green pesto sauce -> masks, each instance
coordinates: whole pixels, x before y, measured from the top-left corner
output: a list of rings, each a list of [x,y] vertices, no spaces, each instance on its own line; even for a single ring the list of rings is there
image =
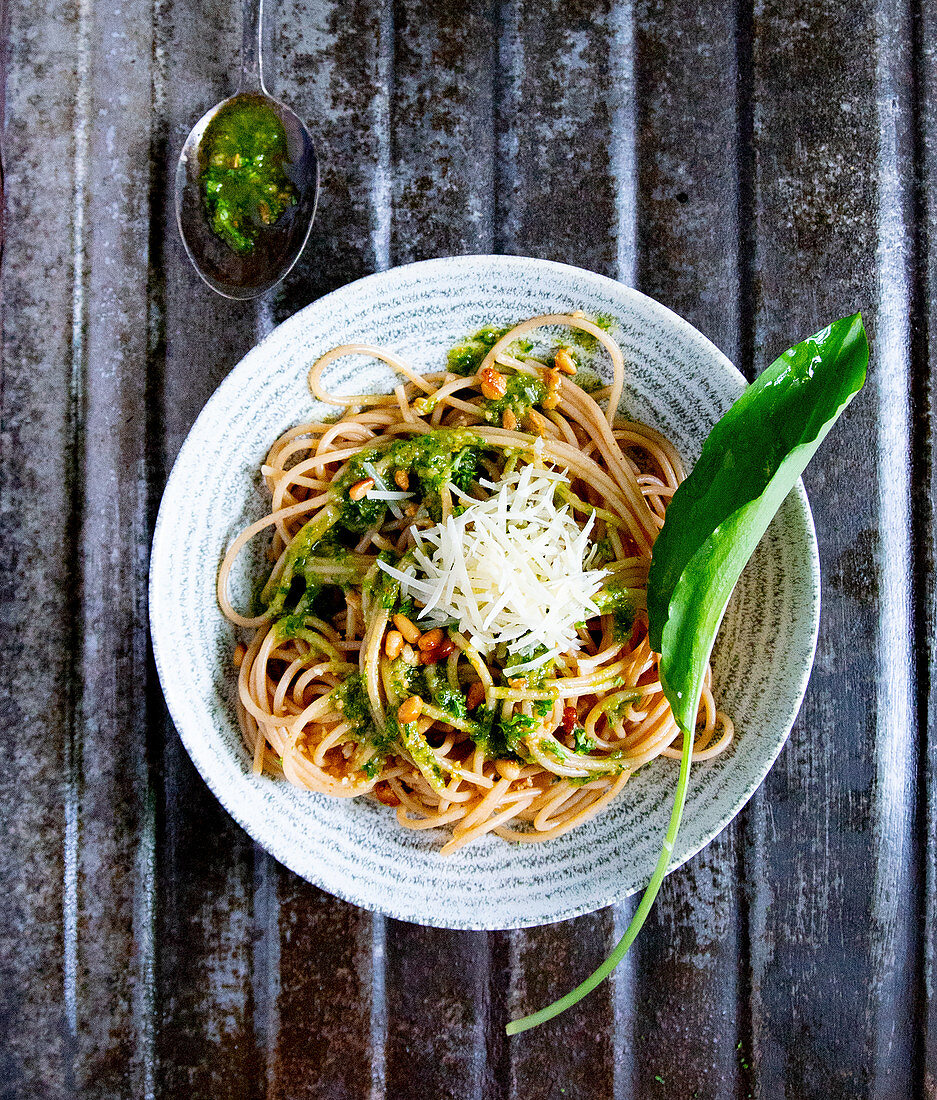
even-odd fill
[[[532,708],[536,717],[545,718],[550,715],[554,707],[554,701],[549,699],[535,701]]]
[[[334,698],[337,707],[351,726],[350,735],[358,743],[370,746],[375,750],[375,754],[363,765],[362,770],[370,780],[380,774],[386,760],[396,749],[396,739],[394,733],[389,729],[383,735],[378,731],[373,722],[364,677],[359,673],[353,673],[336,689]]]
[[[591,334],[580,329],[572,329],[569,338],[571,343],[587,351],[592,351],[598,348],[599,340]],[[613,315],[606,313],[601,313],[587,318],[606,333],[612,332],[619,324]]]
[[[374,726],[367,694],[364,678],[360,673],[353,673],[335,691],[334,699],[336,707],[350,724],[352,735],[360,742],[373,742],[378,735]]]
[[[370,600],[375,600],[378,605],[389,612],[399,608],[400,582],[375,565],[362,582],[362,593]],[[391,551],[381,550],[377,556],[377,561],[383,561],[398,568],[403,560]],[[410,613],[401,609],[401,613],[410,617]]]
[[[515,414],[518,424],[522,423],[532,406],[541,404],[547,393],[545,385],[541,380],[530,375],[517,373],[507,377],[507,390],[502,398],[487,400],[484,405],[484,417],[488,423],[500,425],[505,411],[509,409]]]
[[[514,326],[499,327],[489,326],[481,329],[448,352],[447,359],[447,369],[452,373],[465,377],[472,375],[476,372],[490,349]],[[512,342],[508,349],[510,353],[518,357],[527,355],[533,348],[533,344],[528,340],[521,338]]]
[[[609,383],[593,370],[579,368],[577,372],[575,379],[576,384],[586,393],[591,395],[596,391],[607,386]]]
[[[541,751],[561,760],[565,758],[562,750],[552,738],[541,738],[538,743],[538,747]]]
[[[296,190],[285,174],[284,163],[288,158],[286,132],[276,112],[261,100],[253,98],[239,101],[219,111],[208,125],[200,146],[200,158],[204,168],[200,177],[208,219],[214,233],[239,255],[252,252],[261,231],[275,223],[285,210],[297,202]]]
[[[525,663],[546,651],[546,646],[538,646],[534,650],[508,655],[503,652],[502,647],[498,646],[495,650],[495,656],[501,661],[502,673],[505,682],[515,679],[522,679],[528,688],[541,688],[548,674],[552,674],[554,666],[554,661],[545,661],[541,665],[518,674],[513,672],[513,666]],[[553,702],[547,701],[551,710]]]
[[[393,736],[395,742],[403,745],[416,765],[427,780],[435,786],[440,787],[445,784],[445,775],[425,737],[419,733],[416,722],[401,724],[391,712],[387,717],[388,734]]]
[[[361,585],[372,566],[370,557],[351,553],[340,541],[335,531],[330,529],[322,535],[318,525],[314,522],[301,529],[292,543],[282,577],[270,596],[269,608],[274,617],[278,618],[277,627],[280,639],[301,636],[306,616],[314,612],[319,599],[327,589],[344,592]]]
[[[467,719],[467,707],[464,695],[453,689],[446,678],[433,666],[416,666],[407,664],[402,658],[396,658],[390,666],[390,679],[393,689],[403,698],[416,695],[425,701],[430,702],[453,718]],[[401,725],[393,708],[387,713],[388,735],[398,739],[428,781],[438,786],[444,783],[445,777],[424,735],[420,734],[416,722]]]
[[[596,741],[585,734],[584,728],[580,725],[576,725],[573,730],[574,743],[573,752],[580,754],[587,754],[596,748]]]
[[[623,716],[625,711],[631,703],[635,702],[640,696],[638,692],[629,692],[624,694],[613,703],[602,708],[607,718],[610,723],[620,722]]]
[[[594,598],[595,603],[603,614],[611,614],[613,618],[613,635],[616,642],[625,642],[630,635],[633,626],[636,609],[639,605],[638,595],[635,591],[614,580],[610,580]]]
[[[287,613],[278,618],[274,627],[277,640],[284,641],[301,638],[309,643],[314,650],[321,637],[316,632],[308,630],[306,626],[306,618],[310,611],[301,611],[294,613]]]
[[[368,779],[375,779],[381,772],[386,761],[388,753],[378,753],[367,760],[360,769]]]
[[[371,449],[354,457],[337,485],[342,502],[339,523],[354,533],[382,524],[388,503],[366,497],[354,502],[348,498],[349,489],[358,481],[377,475],[388,488],[394,489],[393,474],[395,470],[404,470],[418,479],[418,484],[410,483],[416,500],[426,503],[432,513],[442,487],[450,483],[465,491],[476,478],[480,450],[486,445],[474,433],[465,429],[439,429],[426,434],[398,441],[384,450]]]
[[[593,543],[595,548],[591,562],[591,568],[598,569],[616,560],[616,555],[610,539],[604,538]]]
[[[390,684],[402,699],[415,694],[425,701],[431,703],[451,717],[463,720],[468,718],[466,697],[463,693],[452,688],[444,674],[435,666],[410,665],[399,656],[390,665]]]
[[[428,699],[440,709],[452,717],[462,720],[466,719],[468,715],[466,699],[462,692],[453,689],[445,675],[441,673],[437,667],[432,665],[423,667],[422,672],[428,696],[422,696]]]
[[[533,718],[517,714],[503,720],[496,711],[481,705],[476,713],[475,720],[478,725],[478,730],[470,735],[474,743],[483,750],[486,757],[490,759],[506,759],[521,763],[526,761],[527,755],[523,750],[522,740],[537,726]]]
[[[389,677],[391,685],[402,700],[414,694],[419,694],[424,699],[426,688],[421,666],[409,664],[401,656],[391,662],[389,670]]]
[[[450,372],[465,377],[475,374],[488,352],[513,326],[498,327],[489,325],[468,337],[448,352],[447,367]],[[537,348],[536,358],[543,358],[549,361],[549,354],[531,340],[521,336],[507,347],[507,352],[518,358],[531,357]],[[589,333],[576,329],[571,329],[568,337],[564,338],[565,346],[578,347],[586,351],[594,351],[598,346],[598,340]],[[610,314],[599,314],[590,318],[597,326],[607,332],[614,330],[619,322]],[[595,375],[597,386],[604,384]]]

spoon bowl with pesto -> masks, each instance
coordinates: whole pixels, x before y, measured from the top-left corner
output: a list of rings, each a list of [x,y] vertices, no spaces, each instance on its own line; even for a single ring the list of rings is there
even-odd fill
[[[298,260],[309,237],[317,203],[319,184],[318,162],[312,139],[304,123],[292,110],[269,95],[264,87],[261,57],[262,0],[245,0],[241,80],[237,93],[208,110],[189,132],[176,169],[175,206],[180,234],[193,267],[211,288],[229,298],[245,300],[261,295],[282,280]]]

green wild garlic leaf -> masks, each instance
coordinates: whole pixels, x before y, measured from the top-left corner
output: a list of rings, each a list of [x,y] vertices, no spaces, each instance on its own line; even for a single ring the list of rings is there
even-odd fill
[[[770,523],[836,419],[864,383],[868,358],[868,345],[860,314],[839,321],[785,352],[759,376],[712,429],[694,469],[674,495],[654,548],[648,581],[649,638],[652,649],[660,654],[661,681],[677,722],[683,730],[693,731],[703,676],[726,605],[740,575]]]
[[[684,739],[673,810],[656,867],[625,934],[607,960],[591,976],[559,1000],[541,1010],[507,1025],[508,1034],[518,1034],[557,1016],[596,988],[617,966],[640,931],[669,867],[688,787],[693,735],[704,672],[729,598],[740,575],[769,524],[833,424],[864,383],[870,352],[860,313],[834,323],[785,352],[759,376],[712,429],[693,471],[674,494],[653,550],[647,593],[650,645],[660,656],[661,681]]]

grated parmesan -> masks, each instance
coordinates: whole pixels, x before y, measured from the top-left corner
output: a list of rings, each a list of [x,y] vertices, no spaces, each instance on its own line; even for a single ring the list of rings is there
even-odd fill
[[[553,499],[558,484],[569,484],[565,473],[528,464],[496,484],[483,480],[479,484],[492,491],[488,499],[479,502],[450,485],[450,491],[466,506],[463,513],[424,531],[414,530],[416,571],[398,569],[379,561],[380,567],[400,581],[402,593],[425,604],[417,617],[432,627],[455,622],[484,657],[502,643],[511,655],[525,655],[529,659],[510,668],[518,676],[579,647],[576,625],[600,613],[593,599],[608,571],[588,568],[594,515],[581,527],[567,504],[557,507]]]

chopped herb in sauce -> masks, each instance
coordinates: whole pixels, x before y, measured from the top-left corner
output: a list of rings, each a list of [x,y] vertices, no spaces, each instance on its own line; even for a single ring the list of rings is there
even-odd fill
[[[239,97],[237,101],[219,111],[208,125],[200,146],[201,176],[206,210],[212,230],[234,252],[244,255],[252,251],[261,232],[275,223],[285,210],[297,202],[296,190],[285,174],[284,164],[288,159],[286,132],[276,112],[259,97]]]
[[[593,351],[599,347],[599,341],[592,334],[580,329],[573,329],[566,338],[573,344],[587,351]],[[611,333],[619,324],[613,315],[606,313],[600,313],[587,318],[606,333]],[[579,379],[577,374],[577,384]]]
[[[597,746],[596,740],[586,735],[584,728],[578,724],[572,731],[574,740],[573,751],[580,754],[590,754]]]
[[[339,523],[350,531],[364,531],[380,525],[386,512],[387,502],[363,497],[357,501],[349,499],[348,492],[352,485],[366,478],[379,480],[393,487],[393,471],[402,470],[416,476],[419,484],[410,483],[415,497],[425,503],[431,514],[438,512],[440,490],[450,483],[465,491],[476,478],[479,456],[484,444],[474,433],[465,429],[440,429],[429,433],[400,441],[381,451],[368,450],[354,457],[338,483],[338,488],[342,501]]]
[[[603,614],[607,613],[613,615],[613,630],[615,642],[626,642],[633,628],[635,612],[644,602],[640,594],[635,590],[627,587],[612,579],[594,596],[594,602]]]
[[[534,718],[518,714],[503,718],[490,708],[482,706],[476,713],[476,721],[480,729],[471,735],[473,741],[485,754],[489,759],[507,759],[522,763],[526,758],[526,754],[521,752],[523,739],[535,728]]]
[[[416,722],[400,723],[392,712],[387,714],[388,735],[396,742],[403,745],[420,771],[430,784],[440,790],[445,783],[445,774],[424,735],[420,733]]]
[[[351,673],[335,691],[333,698],[337,707],[351,726],[350,736],[360,744],[368,746],[375,751],[360,768],[368,779],[372,779],[379,775],[388,756],[396,750],[396,740],[391,730],[381,734],[374,724],[363,675],[359,673]]]
[[[450,716],[457,719],[466,719],[468,714],[466,699],[462,692],[455,690],[449,683],[445,676],[441,674],[435,666],[427,666],[422,669],[428,695],[423,696],[433,703]]]
[[[546,387],[540,379],[527,374],[519,373],[508,376],[506,382],[506,392],[503,397],[486,401],[484,405],[484,417],[488,423],[500,425],[505,411],[510,409],[519,424],[523,422],[532,407],[542,403],[547,395]]]
[[[401,699],[416,694],[425,699],[427,695],[426,685],[422,666],[407,663],[401,656],[391,662],[389,673],[390,685]]]
[[[595,542],[592,557],[590,560],[590,566],[596,570],[616,560],[616,555],[610,539],[606,538],[602,538]]]
[[[496,646],[495,654],[502,663],[502,674],[506,682],[516,679],[522,679],[528,688],[538,688],[542,686],[547,675],[553,671],[554,665],[553,660],[545,661],[541,664],[524,672],[518,673],[513,672],[514,666],[524,664],[546,653],[546,647],[541,645],[532,650],[528,650],[520,653],[508,654],[506,647]]]
[[[386,754],[378,753],[367,760],[362,766],[361,770],[368,779],[374,779],[380,775],[386,761]]]
[[[381,607],[389,612],[398,607],[400,584],[398,580],[375,566],[369,573],[362,584],[362,592],[372,599],[376,600]],[[400,560],[394,552],[383,550],[377,556],[377,560],[399,567]],[[401,609],[401,613],[409,615],[409,612]]]
[[[333,698],[337,709],[341,711],[345,719],[350,723],[352,735],[360,742],[373,742],[377,737],[377,732],[374,726],[363,676],[359,673],[353,673],[336,689]]]
[[[474,374],[489,351],[513,326],[499,328],[490,326],[480,330],[449,351],[447,358],[447,368],[450,372],[465,377]],[[518,356],[526,355],[534,348],[530,341],[520,338],[510,344],[510,353]]]
[[[373,565],[373,557],[353,553],[343,546],[333,527],[323,533],[318,525],[313,523],[302,529],[292,543],[279,581],[272,592],[267,592],[270,610],[275,617],[281,617],[278,625],[281,637],[297,636],[296,630],[303,625],[304,617],[315,612],[327,616],[340,608],[333,606],[348,589],[361,586]]]

